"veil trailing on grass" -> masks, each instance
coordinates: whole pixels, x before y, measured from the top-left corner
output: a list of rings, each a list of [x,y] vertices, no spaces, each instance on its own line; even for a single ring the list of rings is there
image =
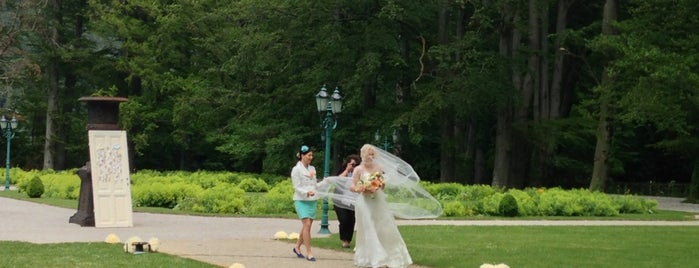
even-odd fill
[[[374,146],[375,154],[374,163],[383,169],[385,184],[384,192],[391,211],[395,217],[406,219],[416,219],[435,218],[441,215],[442,211],[441,204],[423,188],[419,185],[420,179],[418,175],[410,165],[398,157]],[[349,209],[354,209],[354,205],[359,194],[349,190],[353,180],[343,177],[333,176],[325,178],[319,185],[318,192],[319,197],[325,197],[332,198],[334,205]]]

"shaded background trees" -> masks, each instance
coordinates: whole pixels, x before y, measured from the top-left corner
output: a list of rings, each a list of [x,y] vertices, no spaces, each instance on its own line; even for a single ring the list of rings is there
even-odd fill
[[[695,56],[691,44],[698,34],[689,25],[695,21],[693,1],[578,1],[574,0],[416,1],[200,1],[119,1],[73,0],[29,7],[42,21],[22,30],[24,38],[8,45],[40,69],[33,77],[29,68],[4,81],[6,108],[21,111],[23,131],[16,142],[15,164],[22,167],[63,169],[80,166],[86,161],[85,109],[76,98],[92,94],[112,94],[129,98],[122,106],[121,124],[128,131],[136,169],[229,170],[286,174],[294,161],[294,153],[302,142],[316,148],[318,159],[322,159],[322,132],[313,97],[324,83],[331,89],[338,87],[346,98],[333,139],[334,163],[366,143],[374,143],[374,133],[398,133],[399,139],[391,150],[412,164],[425,180],[485,184],[507,187],[550,186],[604,188],[592,179],[601,174],[611,183],[622,181],[689,181],[696,158],[695,134],[697,99]],[[608,139],[601,141],[595,133],[601,118],[607,120]],[[605,18],[605,5],[617,4],[617,22]],[[605,152],[605,165],[593,170],[596,148]],[[4,4],[3,14],[17,10],[17,6]],[[614,35],[605,34],[602,25],[614,30]],[[9,54],[1,54],[5,71]],[[648,35],[648,27],[663,29]]]

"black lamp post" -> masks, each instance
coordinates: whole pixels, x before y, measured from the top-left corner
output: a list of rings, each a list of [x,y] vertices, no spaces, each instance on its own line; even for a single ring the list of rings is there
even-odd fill
[[[334,115],[342,112],[342,97],[337,86],[336,88],[331,96],[329,96],[325,84],[316,95],[317,108],[322,120],[321,125],[325,131],[325,141],[324,164],[324,178],[329,177],[330,176],[331,134],[332,130],[336,128],[337,122]],[[322,206],[321,227],[318,233],[325,234],[330,234],[328,227],[328,199],[324,197]],[[322,115],[324,111],[326,115]]]
[[[10,166],[11,144],[11,140],[15,135],[15,129],[17,128],[18,122],[14,116],[11,120],[7,120],[4,115],[0,120],[0,126],[4,132],[5,136],[7,140],[6,158],[5,189],[6,191],[10,189]]]
[[[399,139],[397,131],[394,128],[392,135],[392,142],[388,140],[388,136],[383,136],[383,142],[381,139],[382,137],[379,130],[376,131],[374,137],[376,142],[382,146],[385,151],[387,151],[392,148],[394,147],[394,145],[398,140]]]

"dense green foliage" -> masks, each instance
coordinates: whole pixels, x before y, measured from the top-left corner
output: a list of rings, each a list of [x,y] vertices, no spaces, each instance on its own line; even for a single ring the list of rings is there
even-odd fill
[[[331,174],[343,156],[353,153],[364,143],[379,143],[373,135],[388,136],[395,130],[399,139],[391,142],[391,151],[412,164],[425,181],[491,184],[497,170],[507,175],[506,188],[546,187],[580,188],[588,186],[596,144],[595,131],[603,98],[612,102],[608,171],[613,182],[689,182],[697,157],[697,120],[699,80],[695,46],[699,33],[690,26],[698,23],[698,1],[628,0],[619,2],[618,22],[612,23],[618,35],[604,36],[599,32],[605,1],[532,1],[518,0],[462,1],[327,0],[263,1],[243,0],[129,1],[71,0],[50,2],[27,0],[19,4],[0,2],[0,34],[0,96],[3,115],[18,117],[21,128],[12,142],[12,165],[26,169],[71,170],[88,161],[85,127],[88,113],[78,97],[114,95],[130,99],[121,105],[120,126],[128,132],[133,170],[228,171],[287,175],[300,144],[308,144],[316,150],[316,159],[323,159],[323,142],[314,97],[324,83],[331,90],[338,87],[346,99],[332,138]],[[267,187],[253,180],[237,185],[245,191],[264,192],[275,184],[265,179]],[[159,192],[149,192],[149,201],[169,207],[177,204],[158,198]],[[56,191],[74,198],[75,192],[47,184],[47,192]],[[210,205],[233,211],[236,204]],[[218,186],[204,184],[202,191]],[[609,78],[603,86],[601,77]]]
[[[293,200],[293,188],[289,177],[227,172],[186,172],[182,171],[162,172],[144,170],[133,174],[131,192],[134,207],[156,207],[196,213],[256,215],[290,215],[294,213]],[[497,188],[487,185],[465,185],[457,183],[437,183],[421,182],[422,186],[442,204],[444,217],[476,216],[480,215],[501,216],[614,216],[625,213],[641,214],[654,212],[658,202],[631,195],[612,195],[580,189],[565,190],[560,188],[529,188],[522,190]],[[47,190],[43,197],[77,199],[80,185],[78,176],[69,172],[27,171],[15,170],[22,185],[20,191],[28,191],[31,178],[40,178],[47,186]]]

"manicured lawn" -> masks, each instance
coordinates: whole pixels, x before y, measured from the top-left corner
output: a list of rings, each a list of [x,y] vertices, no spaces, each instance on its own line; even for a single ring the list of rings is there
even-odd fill
[[[513,267],[696,267],[695,251],[699,249],[694,238],[699,237],[699,227],[657,226],[468,226],[401,226],[400,229],[415,263],[431,267],[478,267],[484,263],[505,263]],[[3,254],[12,258],[0,258],[0,267],[216,267],[211,265],[162,253],[130,254],[124,253],[121,244],[87,243],[33,244],[22,242],[0,241]],[[337,233],[328,238],[313,238],[313,246],[352,252],[348,249],[340,249]]]
[[[161,253],[128,254],[124,252],[122,244],[93,243],[68,243],[46,244],[35,244],[23,242],[16,242],[0,241],[0,248],[4,257],[0,258],[0,267],[38,267],[67,268],[82,267],[109,268],[138,267],[190,267],[195,268],[200,267],[204,268],[217,267],[206,263]]]
[[[408,247],[414,262],[421,265],[432,267],[478,267],[484,263],[505,263],[511,267],[557,267],[697,267],[696,253],[699,248],[696,238],[699,237],[699,226],[678,227],[658,226],[400,226],[400,230]],[[352,251],[348,249],[342,249],[336,233],[329,238],[313,238],[313,246]]]

